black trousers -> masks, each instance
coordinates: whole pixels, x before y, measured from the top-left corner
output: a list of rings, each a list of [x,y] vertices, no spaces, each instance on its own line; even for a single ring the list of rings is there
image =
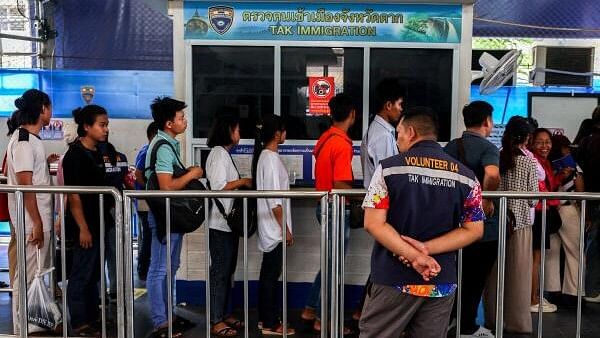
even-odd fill
[[[463,269],[462,290],[461,305],[462,303],[461,322],[461,334],[473,334],[479,327],[476,323],[477,311],[488,276],[497,258],[497,251],[498,241],[488,241],[486,242],[477,242],[463,249]]]
[[[282,244],[280,243],[270,252],[264,252],[260,271],[259,284],[259,302],[258,306],[259,314],[259,320],[263,321],[263,327],[268,328],[274,328],[278,326],[281,306],[278,301],[278,280],[282,271]]]
[[[152,236],[148,221],[148,211],[138,211],[139,230],[138,237],[138,263],[137,267],[139,279],[146,280],[150,263],[151,252]]]
[[[91,324],[98,318],[99,310],[99,290],[98,290],[100,278],[100,252],[98,239],[97,235],[93,235],[92,247],[84,250],[77,242],[73,248],[73,254],[72,269],[68,284],[67,300],[71,317],[71,324],[73,328],[77,328],[85,324]]]

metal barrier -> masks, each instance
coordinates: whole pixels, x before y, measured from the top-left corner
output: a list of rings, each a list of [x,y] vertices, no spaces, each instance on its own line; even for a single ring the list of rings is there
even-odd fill
[[[124,338],[124,326],[123,279],[122,273],[123,269],[122,246],[122,200],[120,192],[116,188],[102,187],[72,186],[66,187],[16,186],[0,185],[0,193],[14,193],[17,207],[17,218],[14,224],[17,242],[17,261],[19,274],[18,278],[19,288],[19,337],[28,337],[28,324],[27,313],[27,293],[26,260],[25,256],[26,250],[24,193],[36,193],[59,194],[60,209],[63,215],[65,210],[64,199],[64,194],[99,194],[100,226],[101,295],[102,313],[102,338],[106,337],[106,294],[104,267],[104,228],[105,224],[103,199],[104,195],[111,195],[115,200],[116,254],[117,302],[117,334],[119,338]],[[67,308],[67,283],[63,283],[66,279],[66,245],[63,239],[61,246],[62,301],[63,337],[68,337],[68,324],[66,319],[69,318]],[[65,218],[61,217],[61,233],[65,235]],[[15,337],[15,335],[0,335],[4,337]],[[53,252],[56,245],[50,248]]]
[[[321,206],[321,262],[320,262],[322,277],[321,281],[322,291],[326,290],[327,272],[327,245],[328,223],[328,192],[314,191],[125,191],[123,195],[124,207],[124,245],[125,289],[127,320],[126,337],[135,337],[133,321],[134,313],[133,282],[132,218],[133,205],[132,198],[166,198],[166,225],[167,267],[167,292],[169,296],[167,300],[168,314],[168,336],[172,338],[172,284],[170,232],[171,227],[170,208],[171,199],[186,197],[204,198],[205,208],[205,214],[204,233],[206,237],[205,275],[206,279],[205,293],[206,301],[206,337],[211,337],[210,308],[210,269],[209,198],[244,198],[244,233],[247,234],[247,198],[279,198],[320,200]],[[248,326],[248,248],[247,235],[243,239],[244,303],[244,337],[249,337]],[[283,336],[287,337],[287,251],[285,243],[282,247],[283,265],[282,269],[283,289]],[[321,302],[322,306],[322,315],[327,313],[328,305],[326,292],[322,292]],[[327,337],[327,325],[322,325],[321,338]],[[286,224],[287,209],[282,205],[283,224]]]
[[[504,284],[505,272],[507,221],[507,199],[517,199],[542,200],[542,206],[542,258],[540,272],[540,304],[543,300],[544,286],[544,278],[546,219],[547,200],[572,200],[581,201],[581,206],[579,240],[579,262],[577,292],[577,309],[576,338],[581,337],[582,298],[584,259],[584,249],[586,210],[586,201],[600,201],[600,193],[569,193],[565,192],[547,193],[535,193],[500,191],[494,192],[483,192],[483,198],[499,200],[499,229],[498,252],[498,267],[496,305],[496,318],[495,337],[503,338]],[[365,190],[353,189],[335,189],[330,192],[334,203],[332,207],[332,229],[334,241],[332,250],[334,278],[332,278],[332,303],[331,316],[334,329],[331,336],[335,338],[343,337],[344,321],[344,274],[345,270],[344,263],[344,241],[340,231],[344,226],[344,212],[347,198],[365,197]],[[460,332],[462,280],[462,250],[458,251],[458,287],[456,300],[457,308],[457,318],[456,337],[460,338]],[[538,327],[537,336],[541,338],[543,333],[543,314],[542,309],[540,305],[538,315]]]

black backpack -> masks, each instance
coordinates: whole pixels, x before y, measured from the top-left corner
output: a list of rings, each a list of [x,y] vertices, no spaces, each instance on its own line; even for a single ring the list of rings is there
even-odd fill
[[[230,212],[227,214],[223,205],[218,198],[214,198],[212,201],[226,221],[233,234],[234,234],[240,237],[244,237],[244,225],[243,221],[244,217],[243,202],[243,198],[234,198],[232,207]],[[257,205],[257,198],[247,198],[247,238],[251,237],[256,231],[258,226]],[[232,164],[238,173],[238,177],[241,177],[231,155],[229,154]],[[209,186],[210,188],[210,181]]]
[[[189,233],[195,231],[201,226],[205,219],[205,198],[181,197],[177,198],[171,198],[170,205],[171,233]],[[146,198],[146,201],[154,217],[157,228],[157,236],[159,240],[162,240],[166,234],[166,198]],[[168,145],[175,155],[177,150],[165,139],[156,142],[151,151],[150,158],[150,166],[144,171],[151,171],[146,188],[148,190],[160,190],[156,172],[156,158],[158,149],[164,145]],[[176,155],[179,165],[173,165],[173,177],[177,178],[186,174],[187,170]],[[185,186],[184,190],[206,190],[206,187],[198,180],[193,180]]]

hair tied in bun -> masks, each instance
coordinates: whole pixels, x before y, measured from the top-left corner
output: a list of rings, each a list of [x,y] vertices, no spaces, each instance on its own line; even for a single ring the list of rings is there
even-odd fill
[[[16,98],[14,102],[16,107],[20,110],[25,110],[27,103],[23,97],[22,96],[20,97]]]

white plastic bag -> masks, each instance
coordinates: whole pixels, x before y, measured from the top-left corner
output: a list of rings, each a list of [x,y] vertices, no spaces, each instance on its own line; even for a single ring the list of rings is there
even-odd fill
[[[28,308],[27,306],[28,329],[30,333],[53,330],[62,322],[62,314],[53,298],[50,295],[46,287],[43,277],[43,275],[52,270],[52,269],[42,272],[39,259],[39,250],[38,253],[38,273],[34,278],[27,292]]]

